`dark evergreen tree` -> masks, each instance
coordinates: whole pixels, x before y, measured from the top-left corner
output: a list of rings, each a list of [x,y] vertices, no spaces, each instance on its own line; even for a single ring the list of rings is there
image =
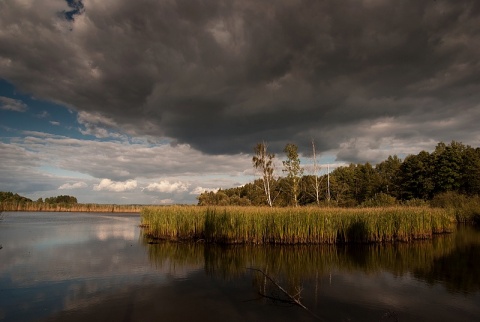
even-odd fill
[[[444,144],[446,143],[441,142],[437,145],[435,150],[432,155],[434,166],[433,178],[434,184],[434,194],[450,191],[459,191],[461,184],[463,163],[463,156],[465,155],[466,147],[462,144],[454,141],[449,145]]]
[[[384,193],[391,196],[398,197],[398,185],[397,187],[399,173],[402,162],[395,154],[394,156],[390,156],[384,161],[376,165],[375,170],[378,175],[378,180],[376,190],[379,193]]]
[[[286,144],[284,151],[286,153],[287,159],[283,163],[284,168],[283,170],[287,175],[288,183],[290,187],[289,191],[292,198],[292,202],[294,206],[298,206],[298,200],[300,192],[300,180],[303,174],[303,169],[301,166],[301,162],[298,153],[298,147],[294,144]]]
[[[404,200],[409,200],[414,198],[427,200],[431,198],[433,195],[434,188],[433,175],[434,170],[433,159],[429,153],[425,151],[421,151],[418,155],[410,155],[406,157],[400,168],[399,175],[399,182],[400,198]]]
[[[460,191],[468,195],[480,195],[480,148],[475,149],[468,146],[466,149],[463,159],[463,170],[461,180],[461,186]]]
[[[358,187],[355,178],[355,164],[351,164],[347,167],[340,167],[333,170],[330,176],[330,186],[332,198],[340,205],[348,205],[356,203],[355,199],[356,191]]]

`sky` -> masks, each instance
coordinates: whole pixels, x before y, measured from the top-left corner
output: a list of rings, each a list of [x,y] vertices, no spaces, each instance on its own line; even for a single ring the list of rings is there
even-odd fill
[[[2,0],[0,6],[0,191],[12,191],[33,199],[72,194],[81,202],[132,204],[195,203],[199,192],[243,185],[256,177],[251,160],[255,143],[266,141],[270,151],[276,154],[276,174],[282,176],[282,151],[287,143],[297,144],[305,166],[311,162],[313,140],[321,163],[332,167],[352,163],[379,163],[391,155],[405,156],[433,150],[438,142],[459,141],[477,148],[480,144],[480,2],[476,0],[405,0],[391,1],[375,0],[201,1],[181,0]]]

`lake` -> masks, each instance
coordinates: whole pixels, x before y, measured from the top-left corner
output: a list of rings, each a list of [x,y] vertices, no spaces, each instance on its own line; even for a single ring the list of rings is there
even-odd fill
[[[236,246],[224,247],[199,243],[157,243],[142,238],[139,214],[47,213],[4,212],[0,217],[0,321],[276,321],[480,321],[480,231],[470,227],[459,227],[455,233],[439,236],[432,240],[405,244],[322,246]],[[304,307],[292,304],[292,298],[300,301]]]

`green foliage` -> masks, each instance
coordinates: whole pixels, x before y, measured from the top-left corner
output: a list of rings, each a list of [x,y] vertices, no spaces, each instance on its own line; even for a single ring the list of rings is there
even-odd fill
[[[198,205],[203,206],[225,206],[229,205],[242,206],[247,206],[251,205],[251,201],[245,197],[241,197],[240,194],[241,190],[239,190],[239,194],[231,194],[229,195],[224,191],[220,189],[218,192],[205,192],[201,194],[197,197],[198,201]],[[235,189],[230,189],[229,192],[230,192]]]
[[[0,202],[5,203],[10,203],[14,204],[23,203],[34,203],[31,199],[21,196],[16,193],[8,192],[0,192]],[[49,204],[59,203],[72,204],[76,204],[77,200],[74,196],[61,195],[56,197],[45,198],[45,202],[42,198],[39,198],[34,202],[39,204],[44,202]]]
[[[67,204],[75,204],[78,202],[76,198],[76,197],[65,195],[59,195],[61,196],[51,197],[45,198],[45,203],[50,204],[62,203]]]
[[[400,172],[400,168],[402,164],[402,160],[395,155],[393,156],[388,156],[387,160],[383,161],[376,165],[375,170],[378,175],[376,189],[377,193],[378,192],[384,193],[398,198],[398,192],[397,179]]]
[[[433,176],[434,170],[433,160],[428,152],[422,151],[417,155],[413,155],[407,156],[401,166],[398,180],[399,182],[400,198],[406,200],[415,198],[427,200],[431,198],[433,194],[434,186]]]
[[[284,168],[283,172],[287,173],[287,179],[290,186],[290,192],[292,196],[293,205],[298,207],[298,197],[300,190],[300,180],[303,173],[303,169],[300,164],[300,159],[298,153],[298,147],[294,144],[287,144],[284,149],[285,154],[286,152],[287,159],[283,163]]]
[[[331,174],[331,192],[332,196],[339,204],[348,205],[357,205],[369,199],[373,199],[377,192],[377,188],[379,185],[380,177],[371,164],[368,163],[364,164],[351,164],[347,167],[341,167],[334,170]]]
[[[0,192],[0,202],[5,203],[21,203],[32,202],[32,200],[28,198],[21,196],[16,193],[15,194],[11,192],[2,192],[4,191]]]
[[[300,178],[300,184],[299,205],[306,205],[315,204],[320,205],[323,198],[326,198],[327,184],[327,179],[325,176],[317,177],[317,179],[315,175],[305,175]],[[318,184],[319,199],[317,203],[317,193],[316,188]]]
[[[480,194],[480,151],[471,147],[455,141],[453,141],[448,145],[440,141],[433,153],[423,151],[416,155],[408,156],[401,165],[398,177],[399,191],[400,189],[399,197],[404,200],[407,200],[415,198],[429,200],[435,196],[447,192],[458,192],[469,195],[473,195]]]
[[[473,149],[473,148],[467,146],[467,147],[463,156],[463,165],[461,173],[462,174],[460,191],[468,195],[476,195],[480,194],[480,148]]]
[[[384,207],[393,206],[398,203],[397,202],[396,198],[385,193],[379,193],[374,196],[374,197],[363,202],[362,205],[364,207]]]
[[[435,184],[435,194],[436,194],[448,191],[457,191],[460,189],[462,181],[462,175],[463,157],[465,154],[466,147],[460,143],[453,141],[450,145],[440,142],[431,156],[433,159],[434,168],[433,177]]]
[[[480,223],[480,196],[468,196],[460,194],[456,192],[451,191],[436,195],[430,202],[433,207],[437,207],[447,209],[449,209],[454,212],[457,222],[471,222]]]
[[[351,164],[347,167],[341,167],[337,168],[332,172],[330,176],[331,194],[332,197],[338,204],[343,205],[356,204],[355,197],[355,190],[356,186],[355,177],[355,164]]]
[[[370,164],[353,164],[337,168],[330,173],[330,187],[332,202],[327,199],[327,176],[304,175],[298,156],[297,147],[293,144],[287,144],[285,151],[287,158],[283,163],[286,177],[273,179],[273,154],[266,153],[266,143],[260,143],[255,147],[254,166],[262,173],[262,178],[240,188],[227,189],[222,191],[228,198],[222,195],[217,197],[200,195],[199,200],[200,205],[270,205],[275,206],[308,205],[315,203],[319,206],[326,204],[344,207],[363,205],[373,206],[393,203],[393,197],[402,205],[426,205],[429,200],[446,192],[453,192],[472,197],[480,194],[480,148],[473,148],[452,140],[450,144],[440,142],[432,153],[422,151],[416,155],[409,155],[402,161],[396,156],[391,156],[374,167]],[[379,201],[377,196],[390,196]],[[321,193],[317,195],[316,186]]]
[[[253,164],[254,168],[260,172],[262,177],[262,182],[267,204],[270,206],[273,206],[271,194],[273,177],[273,160],[275,155],[267,152],[267,146],[266,142],[262,142],[257,144],[254,149],[255,154],[252,159]]]

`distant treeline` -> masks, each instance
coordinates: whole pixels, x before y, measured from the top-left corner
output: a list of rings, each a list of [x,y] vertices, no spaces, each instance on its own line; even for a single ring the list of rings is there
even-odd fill
[[[28,198],[21,196],[16,193],[15,194],[11,192],[6,192],[0,191],[0,201],[2,204],[5,203],[12,203],[14,202],[19,203],[23,203],[32,202],[32,200]]]
[[[62,195],[54,197],[49,197],[44,200],[41,198],[35,201],[12,192],[0,192],[0,211],[54,211],[77,212],[140,212],[143,207],[142,205],[124,205],[102,204],[80,204],[74,196]]]
[[[452,140],[451,144],[439,143],[433,152],[422,151],[416,155],[409,155],[403,160],[395,156],[391,156],[374,167],[369,163],[351,165],[337,168],[328,175],[303,174],[303,170],[296,172],[302,175],[298,176],[299,182],[295,184],[295,177],[288,168],[282,170],[290,175],[284,177],[264,176],[241,187],[220,190],[216,192],[204,192],[198,198],[198,205],[268,205],[268,200],[265,193],[265,180],[269,179],[269,187],[273,206],[315,205],[366,206],[402,204],[418,205],[436,199],[452,199],[456,196],[471,197],[480,195],[480,148],[475,148]],[[283,162],[284,166],[299,161],[287,153],[289,163]],[[259,159],[266,155],[270,160],[275,156],[266,153],[266,147],[260,146],[265,150]],[[258,159],[254,157],[254,167],[258,168],[255,163]],[[295,185],[299,186],[297,190],[291,189]]]
[[[5,203],[31,203],[34,202],[30,199],[20,195],[18,193],[6,192],[1,191],[0,194],[0,202]],[[39,198],[35,203],[41,203],[54,204],[58,203],[73,204],[78,204],[77,198],[72,196],[66,195],[60,195],[60,196],[44,198],[46,199]]]
[[[60,203],[71,204],[76,204],[78,203],[76,198],[72,196],[64,195],[59,195],[61,196],[45,198],[44,202],[48,204]],[[42,202],[41,198],[36,202]]]

